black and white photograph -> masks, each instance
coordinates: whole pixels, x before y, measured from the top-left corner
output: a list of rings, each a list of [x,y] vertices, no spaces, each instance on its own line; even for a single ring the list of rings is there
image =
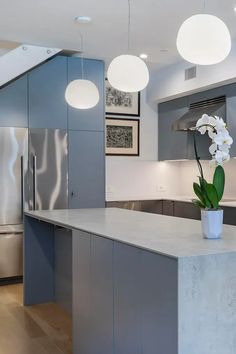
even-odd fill
[[[107,79],[106,80],[106,114],[116,115],[129,116],[140,116],[140,92],[129,93],[120,91],[112,87]]]
[[[106,119],[106,155],[116,155],[120,156],[124,155],[129,156],[139,156],[139,119],[124,119],[110,118],[110,117]]]

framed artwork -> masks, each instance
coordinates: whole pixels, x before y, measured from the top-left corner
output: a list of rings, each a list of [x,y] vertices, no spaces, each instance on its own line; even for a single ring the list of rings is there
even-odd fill
[[[106,114],[114,115],[131,116],[140,116],[140,92],[130,93],[120,92],[122,91],[117,90],[110,85],[108,80],[107,79],[105,80],[106,86]]]
[[[116,118],[106,117],[106,155],[129,156],[139,156],[139,144],[140,146],[139,139],[139,119],[134,119]]]

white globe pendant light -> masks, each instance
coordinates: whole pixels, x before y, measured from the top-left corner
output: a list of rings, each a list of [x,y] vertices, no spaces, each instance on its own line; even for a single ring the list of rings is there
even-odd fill
[[[71,81],[68,85],[65,92],[65,97],[66,101],[70,106],[74,108],[83,110],[90,109],[94,107],[98,104],[99,100],[99,92],[97,87],[92,81],[84,79],[84,69],[83,46],[83,37],[80,32],[81,42],[81,50],[82,54],[81,61],[81,68],[82,78]],[[76,22],[78,22],[76,17]]]
[[[191,63],[199,65],[211,65],[219,63],[225,59],[229,55],[231,48],[231,38],[229,30],[223,21],[219,18],[215,16],[207,14],[197,14],[187,19],[181,26],[178,32],[177,39],[177,48],[181,56],[186,60]]]
[[[135,55],[128,54],[124,54],[114,58],[108,67],[107,76],[109,83],[116,89],[120,91],[127,92],[137,92],[143,90],[147,85],[149,81],[149,72],[146,63],[142,59]],[[130,0],[128,0],[129,11],[128,26],[128,53],[130,48],[130,18],[131,20],[130,12],[131,14]]]
[[[148,69],[144,61],[137,56],[131,55],[120,55],[112,60],[108,69],[107,75],[109,83],[115,88],[120,91],[129,92],[137,92],[143,90],[147,85],[149,81],[149,74]]]
[[[89,109],[95,107],[99,101],[99,92],[95,84],[89,80],[82,79],[78,79],[69,83],[69,84],[66,89],[65,94],[65,98],[68,104],[73,107],[79,109]]]

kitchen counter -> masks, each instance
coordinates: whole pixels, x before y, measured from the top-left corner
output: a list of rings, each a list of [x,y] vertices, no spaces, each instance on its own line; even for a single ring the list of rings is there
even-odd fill
[[[128,353],[203,354],[235,354],[236,342],[236,304],[235,300],[236,288],[236,227],[225,225],[222,240],[203,240],[201,233],[201,225],[199,221],[113,208],[105,209],[89,209],[42,211],[25,212],[24,225],[24,305],[30,305],[46,302],[57,302],[62,305],[69,300],[73,319],[73,354],[101,353],[118,354]]]
[[[155,201],[155,200],[159,201],[164,200],[177,201],[188,202],[192,202],[192,199],[196,199],[197,197],[193,195],[191,196],[171,195],[165,196],[167,195],[159,195],[155,196],[150,196],[132,197],[128,197],[113,199],[115,198],[107,198],[106,202],[126,201],[137,201],[135,200],[142,201],[151,200]],[[234,207],[236,207],[236,198],[224,198],[220,203],[221,206]]]
[[[108,208],[106,209],[91,209],[69,210],[39,211],[26,212],[25,214],[37,219],[67,228],[83,230],[84,231],[111,239],[172,257],[176,258],[214,254],[229,253],[236,250],[236,227],[227,225],[224,225],[223,239],[219,240],[207,241],[201,238],[201,225],[200,221],[151,214],[140,212],[136,212],[114,208]]]

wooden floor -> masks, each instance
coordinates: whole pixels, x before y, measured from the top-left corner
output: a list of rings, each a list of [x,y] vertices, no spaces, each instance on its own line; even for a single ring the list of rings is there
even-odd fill
[[[72,354],[71,335],[71,318],[60,308],[55,304],[46,304],[27,307],[22,307],[22,284],[16,284],[18,285],[0,286],[0,354]]]

